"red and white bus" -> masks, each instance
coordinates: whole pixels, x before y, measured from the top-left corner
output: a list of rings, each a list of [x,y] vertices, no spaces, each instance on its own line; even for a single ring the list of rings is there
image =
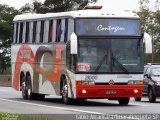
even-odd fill
[[[70,104],[72,99],[78,100],[107,98],[110,100],[118,100],[120,105],[128,105],[130,97],[141,97],[142,93],[144,60],[143,41],[144,36],[141,32],[140,23],[140,18],[135,13],[127,12],[111,12],[101,9],[90,9],[58,13],[36,14],[24,14],[15,16],[13,23],[13,39],[11,47],[11,53],[12,75],[13,87],[17,90],[21,90],[24,99],[28,99],[43,98],[47,95],[57,95],[62,96],[63,102],[66,104]]]

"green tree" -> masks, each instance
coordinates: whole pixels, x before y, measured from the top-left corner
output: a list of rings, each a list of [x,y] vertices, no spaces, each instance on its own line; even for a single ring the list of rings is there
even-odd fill
[[[24,13],[31,13],[35,10],[33,10],[33,5],[28,3],[26,4],[22,7],[20,9],[21,12]]]
[[[155,10],[156,8],[154,15],[155,23],[154,21],[155,27],[155,35],[156,33],[155,40],[156,42],[155,43],[156,47],[155,45],[156,49],[155,47],[157,53],[160,54],[160,1],[158,0],[156,0]]]
[[[32,4],[28,5],[30,4],[27,4],[19,10],[21,10],[23,12],[31,12],[31,11],[35,13],[42,13],[57,12],[61,12],[75,10],[83,9],[88,3],[94,3],[98,1],[96,0],[45,0],[44,3],[39,2],[35,0],[34,0]]]
[[[160,10],[156,10],[154,14],[154,48],[155,52],[154,56],[155,60],[154,58],[155,62],[159,62],[160,64]]]
[[[12,21],[15,15],[19,14],[18,10],[16,10],[12,7],[10,7],[6,5],[1,5],[0,3],[0,12],[1,10],[0,15],[0,73],[3,73],[5,69],[6,70],[9,66],[10,68],[10,51],[11,39],[12,25]]]
[[[145,62],[160,62],[160,1],[158,0],[156,0],[154,10],[150,10],[149,7],[149,2],[150,4],[149,0],[140,0],[140,11],[138,13],[139,17],[140,15],[142,27],[142,31],[144,31],[148,33],[152,36],[153,48],[153,52],[152,56],[150,55],[144,55],[146,56],[145,58]]]

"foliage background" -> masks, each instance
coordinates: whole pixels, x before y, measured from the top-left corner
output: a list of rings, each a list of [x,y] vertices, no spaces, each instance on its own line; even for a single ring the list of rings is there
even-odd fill
[[[12,21],[15,15],[31,12],[29,13],[43,13],[56,12],[60,12],[74,10],[81,9],[89,3],[94,3],[98,0],[45,0],[44,3],[39,2],[35,0],[34,0],[32,4],[27,4],[18,10],[15,9],[15,8],[0,4],[0,74],[11,74],[11,59],[10,55],[11,51],[10,46],[11,48],[11,43],[12,35],[11,37],[12,29]]]
[[[11,59],[10,58],[10,50],[12,35],[11,37],[12,29],[12,21],[15,15],[31,12],[29,13],[40,13],[59,12],[82,9],[89,3],[94,3],[98,1],[96,0],[46,0],[42,3],[36,0],[33,0],[33,4],[27,4],[18,10],[12,7],[5,5],[0,4],[0,74],[10,74]],[[135,12],[140,16],[141,20],[141,25],[142,32],[146,32],[150,34],[152,36],[153,42],[153,54],[145,54],[145,63],[151,62],[155,62],[160,63],[160,1],[156,0],[155,7],[154,5],[154,10],[150,10],[149,5],[151,0],[139,0],[139,2],[140,6],[139,11],[133,11]]]

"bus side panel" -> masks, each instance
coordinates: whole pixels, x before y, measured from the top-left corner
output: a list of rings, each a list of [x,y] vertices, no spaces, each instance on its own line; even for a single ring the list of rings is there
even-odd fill
[[[20,51],[19,53],[20,46],[22,50],[24,48],[19,45],[12,45],[11,48],[11,61],[12,75],[12,87],[17,90],[19,90],[19,81],[20,71],[20,67],[22,63],[22,57]]]
[[[37,63],[35,68],[34,79],[34,86],[38,86],[39,88],[38,87],[38,92],[44,94],[50,94],[54,95],[58,94],[57,88],[59,83],[58,84],[59,80],[55,79],[56,76],[53,70],[54,70],[55,61],[54,60],[54,48],[53,44],[51,45],[40,46],[36,52],[35,59],[36,63]]]
[[[27,45],[21,44],[23,45],[12,45],[11,52],[12,50],[12,65],[13,63],[12,67],[13,83],[13,88],[16,88],[14,89],[19,90],[20,86],[20,76],[21,72],[24,72],[24,74],[27,72],[29,72],[32,77],[32,75],[33,71],[32,73],[34,66],[33,67],[34,59],[34,54],[30,47]],[[27,69],[27,65],[29,66]]]
[[[55,44],[39,46],[35,54],[35,68],[33,82],[33,88],[34,92],[36,92],[44,94],[60,95],[60,79],[62,72],[62,67],[64,55],[65,46],[62,44],[59,43]]]
[[[53,94],[60,95],[60,78],[62,73],[62,69],[63,63],[65,66],[65,45],[61,44],[49,45],[30,45],[24,44],[20,46],[17,45],[12,47],[12,63],[13,83],[13,87],[17,90],[19,90],[20,80],[20,74],[22,70],[24,73],[29,72],[32,81],[33,91],[34,93]],[[18,46],[18,50],[17,47],[17,46]]]

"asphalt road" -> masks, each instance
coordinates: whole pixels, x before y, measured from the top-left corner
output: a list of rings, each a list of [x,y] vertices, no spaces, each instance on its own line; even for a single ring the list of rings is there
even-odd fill
[[[148,102],[148,98],[142,98],[142,102],[135,102],[133,98],[132,97],[128,106],[120,106],[117,101],[110,101],[106,99],[98,99],[88,100],[83,102],[79,102],[72,105],[64,105],[62,102],[60,97],[51,96],[47,96],[44,100],[40,101],[36,100],[26,100],[22,99],[21,92],[16,92],[13,88],[7,87],[0,87],[0,111],[2,112],[6,112],[20,114],[42,114],[53,115],[57,115],[63,118],[59,118],[61,119],[70,120],[73,119],[89,119],[88,113],[89,114],[103,115],[124,114],[130,114],[134,115],[141,114],[146,115],[152,114],[152,118],[149,117],[151,120],[155,118],[156,120],[160,119],[160,108],[160,99],[157,99],[156,103],[150,103]],[[80,115],[84,114],[87,116],[82,116]],[[65,117],[71,115],[73,116],[67,117],[69,118]]]

